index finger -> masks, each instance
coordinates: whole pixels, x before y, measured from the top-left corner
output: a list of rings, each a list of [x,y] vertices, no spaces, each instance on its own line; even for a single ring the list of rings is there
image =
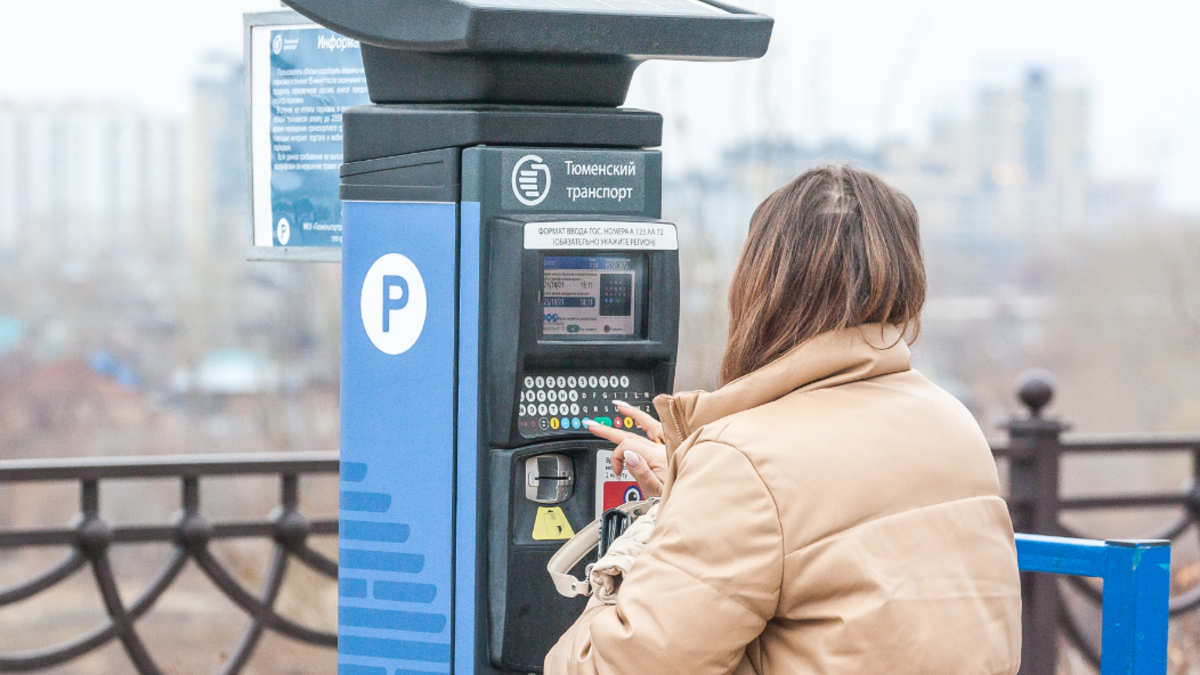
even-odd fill
[[[648,412],[642,410],[621,400],[618,405],[620,411],[627,416],[632,418],[642,429],[646,431],[651,440],[658,440],[657,437],[661,435],[662,426],[660,421],[651,416]]]
[[[617,444],[619,444],[625,440],[632,437],[636,438],[638,435],[625,431],[616,429],[592,420],[585,421],[585,423],[588,430],[594,435]]]

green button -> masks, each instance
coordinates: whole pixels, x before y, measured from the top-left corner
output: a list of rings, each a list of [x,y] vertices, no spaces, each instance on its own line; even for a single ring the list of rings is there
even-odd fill
[[[592,420],[596,422],[606,426],[612,427],[613,425],[612,419],[607,417],[597,417]]]

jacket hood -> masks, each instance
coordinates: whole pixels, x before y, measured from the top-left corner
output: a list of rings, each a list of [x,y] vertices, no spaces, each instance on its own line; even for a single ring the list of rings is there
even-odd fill
[[[670,454],[696,430],[705,425],[776,400],[796,391],[810,391],[910,370],[910,351],[899,326],[870,324],[824,333],[798,345],[775,361],[712,392],[693,391],[655,397],[654,403],[661,419],[666,443]]]

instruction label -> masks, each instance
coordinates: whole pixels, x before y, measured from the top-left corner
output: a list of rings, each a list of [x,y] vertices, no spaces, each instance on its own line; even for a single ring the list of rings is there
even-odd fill
[[[677,228],[674,224],[662,222],[563,221],[559,222],[536,222],[524,224],[524,248],[528,250],[583,249],[628,250],[678,250]]]
[[[599,451],[597,458],[597,470],[595,499],[596,509],[596,518],[600,517],[604,512],[628,502],[640,501],[644,499],[640,488],[628,469],[624,469],[620,475],[615,474],[612,467],[611,458],[614,452],[610,450]]]
[[[563,510],[559,507],[539,507],[537,513],[531,538],[538,541],[561,540],[567,540],[572,538],[575,534]]]

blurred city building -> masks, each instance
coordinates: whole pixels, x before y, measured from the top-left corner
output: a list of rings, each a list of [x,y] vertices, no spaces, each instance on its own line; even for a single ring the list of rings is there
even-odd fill
[[[9,259],[35,257],[40,264],[50,258],[75,265],[96,259],[145,254],[157,246],[179,244],[182,188],[180,126],[175,120],[156,118],[128,105],[85,102],[49,105],[10,103],[0,104],[0,253]]]
[[[716,198],[738,200],[744,195],[765,195],[807,168],[825,162],[846,162],[878,172],[911,196],[920,209],[924,235],[963,243],[992,245],[1005,241],[1022,241],[1084,231],[1088,225],[1089,185],[1087,146],[1088,95],[1078,86],[1055,86],[1045,72],[1037,68],[1026,73],[1021,83],[1010,87],[989,86],[978,92],[974,112],[965,119],[935,119],[926,143],[890,142],[869,150],[834,141],[815,148],[791,140],[751,141],[726,151],[717,176],[684,177],[681,182],[695,180],[725,187]]]
[[[246,244],[247,194],[242,59],[234,55],[212,52],[204,57],[194,78],[191,117],[188,134],[187,173],[188,180],[187,245],[191,255],[203,257],[218,251],[236,256]]]
[[[750,141],[726,151],[716,174],[677,177],[672,186],[685,191],[687,183],[705,184],[704,194],[721,209],[736,204],[745,216],[760,199],[804,170],[824,162],[847,162],[879,173],[906,192],[919,207],[924,238],[935,244],[1005,251],[1015,244],[1054,238],[1065,233],[1083,233],[1089,228],[1089,198],[1106,207],[1104,195],[1090,195],[1087,148],[1088,95],[1078,86],[1055,86],[1046,72],[1036,69],[1028,71],[1020,83],[1008,87],[990,86],[978,92],[974,111],[968,118],[934,120],[927,142],[888,142],[869,149],[835,141],[814,148],[792,140]]]
[[[242,63],[238,56],[209,54],[196,66],[190,110],[182,119],[162,118],[125,103],[102,101],[0,103],[0,457],[189,452],[215,450],[336,449],[340,278],[336,265],[292,265],[246,262],[247,193]]]
[[[1188,377],[1200,376],[1200,355],[1191,347],[1200,336],[1200,290],[1187,255],[1200,255],[1199,226],[1191,219],[1169,217],[1157,208],[1153,181],[1094,179],[1089,164],[1090,97],[1085,86],[1057,82],[1053,72],[1036,67],[979,88],[968,114],[932,120],[925,141],[888,141],[870,149],[833,141],[816,147],[789,139],[750,140],[724,152],[715,170],[666,177],[663,216],[680,224],[683,288],[678,388],[715,388],[727,323],[725,296],[751,216],[762,199],[806,169],[825,162],[844,162],[877,172],[912,198],[920,214],[929,282],[922,334],[915,355],[920,369],[964,401],[988,428],[1009,414],[1013,377],[1028,365],[1054,366],[1073,402],[1071,416],[1083,426],[1100,428],[1177,429],[1200,425],[1200,393],[1186,393]],[[1122,380],[1141,383],[1138,412],[1131,411],[1115,394]],[[1174,369],[1151,379],[1153,352]]]

